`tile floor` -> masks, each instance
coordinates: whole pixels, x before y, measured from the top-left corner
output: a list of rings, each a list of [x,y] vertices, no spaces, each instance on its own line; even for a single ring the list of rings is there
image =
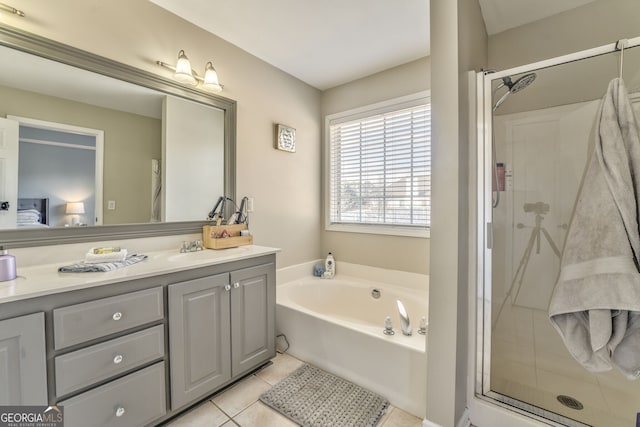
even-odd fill
[[[596,427],[627,427],[635,425],[636,413],[640,411],[640,381],[629,381],[617,370],[596,374],[589,373],[569,354],[562,340],[549,321],[547,312],[507,303],[492,333],[491,389],[505,395],[546,409]],[[561,394],[574,397],[584,405],[584,409],[578,410],[568,408],[560,404],[556,397]]]
[[[303,362],[288,354],[278,354],[273,360],[273,364],[258,372],[247,377],[232,387],[220,393],[181,416],[167,422],[166,427],[237,427],[293,427],[297,425],[274,410],[263,404],[258,400],[260,395],[299,367]],[[380,427],[418,427],[422,426],[422,420],[398,408],[390,407],[378,425]]]

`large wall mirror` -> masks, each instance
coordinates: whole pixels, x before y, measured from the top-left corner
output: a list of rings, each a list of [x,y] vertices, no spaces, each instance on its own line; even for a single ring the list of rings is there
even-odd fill
[[[0,141],[0,203],[0,227],[0,243],[10,247],[18,247],[199,232],[208,212],[222,194],[235,199],[235,149],[236,101],[183,86],[171,80],[12,28],[2,27],[0,31]]]

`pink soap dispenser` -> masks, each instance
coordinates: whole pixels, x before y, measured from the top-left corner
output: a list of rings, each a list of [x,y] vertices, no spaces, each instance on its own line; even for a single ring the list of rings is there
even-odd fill
[[[7,253],[9,252],[0,245],[0,281],[7,281],[16,279],[17,276],[16,271],[16,257]]]

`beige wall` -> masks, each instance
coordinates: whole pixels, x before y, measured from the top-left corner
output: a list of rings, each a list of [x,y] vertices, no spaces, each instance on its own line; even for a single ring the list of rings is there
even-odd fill
[[[467,403],[467,359],[469,351],[467,344],[468,331],[467,312],[468,272],[469,227],[468,202],[470,157],[468,140],[469,128],[467,73],[469,69],[479,69],[486,64],[487,37],[477,0],[431,0],[432,77],[432,198],[433,202],[432,213],[431,246],[430,265],[429,343],[427,350],[427,418],[435,423],[448,427],[456,425]]]
[[[640,5],[638,0],[599,0],[565,12],[493,35],[489,37],[489,68],[501,70],[614,42],[620,39],[640,36]]]
[[[458,275],[457,316],[456,388],[455,397],[455,420],[458,421],[467,404],[467,385],[469,375],[473,376],[473,370],[468,370],[468,354],[474,347],[468,345],[470,311],[469,306],[469,294],[475,295],[469,288],[469,281],[475,279],[475,272],[472,268],[475,264],[475,259],[470,259],[471,254],[470,249],[475,247],[475,229],[473,225],[475,218],[475,194],[473,190],[477,181],[475,175],[476,150],[475,125],[475,85],[468,82],[474,82],[474,75],[469,76],[469,71],[479,71],[487,68],[488,58],[488,38],[478,0],[458,0],[458,19],[459,123],[459,196]]]
[[[429,239],[423,238],[388,236],[359,233],[349,233],[324,230],[323,223],[322,240],[322,253],[333,252],[337,262],[341,261],[424,274],[429,274]],[[325,91],[322,95],[322,121],[328,115],[430,89],[431,62],[430,58],[426,57]]]
[[[151,159],[161,159],[161,121],[156,119],[39,94],[0,86],[0,116],[4,117],[8,114],[48,121],[102,130],[104,131],[104,167],[103,204],[106,208],[106,200],[117,200],[117,210],[104,209],[103,224],[120,224],[149,222],[151,205]]]
[[[502,70],[579,51],[612,43],[619,39],[640,36],[640,3],[636,0],[600,0],[566,12],[494,35],[489,38],[490,68]],[[610,80],[619,75],[619,54],[615,53],[536,71],[538,77],[531,87],[521,94],[512,97],[500,107],[496,114],[505,114],[588,101],[601,98]],[[625,52],[624,80],[632,91],[640,90],[640,49],[634,48]]]
[[[173,64],[180,48],[186,51],[195,69],[203,69],[207,61],[213,61],[225,90],[221,95],[238,101],[237,152],[237,179],[238,197],[248,195],[255,198],[255,211],[249,219],[256,244],[279,247],[283,250],[278,256],[279,267],[295,264],[320,257],[320,127],[320,92],[225,41],[185,21],[145,0],[61,0],[53,2],[37,0],[22,0],[18,6],[28,15],[23,19],[3,16],[3,23],[164,76],[169,76],[168,72],[154,64],[157,59]],[[293,154],[273,150],[273,123],[284,123],[297,129],[297,152]]]

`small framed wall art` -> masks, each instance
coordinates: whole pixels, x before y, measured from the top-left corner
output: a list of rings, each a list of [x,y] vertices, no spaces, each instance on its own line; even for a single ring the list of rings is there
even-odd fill
[[[281,124],[275,124],[275,148],[279,150],[290,152],[295,152],[296,150],[295,142],[296,130],[288,126]]]

